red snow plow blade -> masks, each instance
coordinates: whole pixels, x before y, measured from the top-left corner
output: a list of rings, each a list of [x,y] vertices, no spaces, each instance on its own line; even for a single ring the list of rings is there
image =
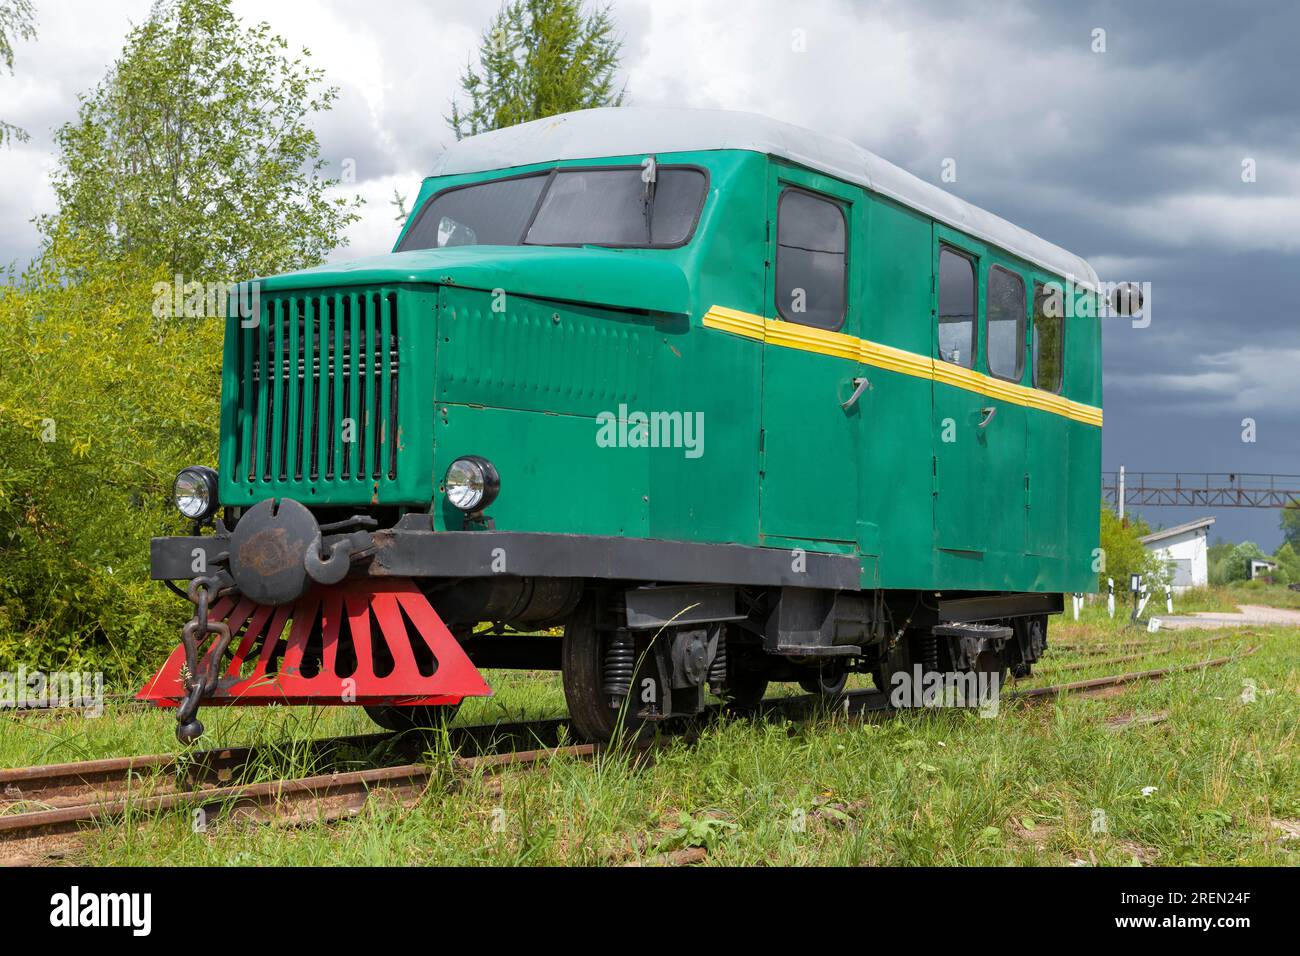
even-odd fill
[[[203,698],[203,705],[263,705],[271,703],[325,705],[356,704],[433,705],[458,703],[465,697],[491,695],[489,687],[421,591],[409,579],[378,581],[362,579],[314,589],[291,605],[268,607],[240,597],[220,599],[213,607],[209,619],[227,621],[233,651],[213,694]],[[186,696],[182,674],[186,653],[181,645],[136,697],[163,707],[176,707]]]

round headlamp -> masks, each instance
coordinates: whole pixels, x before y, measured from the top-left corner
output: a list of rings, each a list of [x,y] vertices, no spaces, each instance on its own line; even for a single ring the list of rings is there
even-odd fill
[[[191,466],[182,470],[175,479],[173,493],[177,508],[184,517],[194,520],[203,520],[214,514],[218,506],[217,492],[218,478],[217,474],[213,469],[203,466]]]
[[[471,513],[481,511],[494,501],[500,489],[500,480],[496,468],[487,460],[479,456],[466,456],[454,460],[449,467],[444,482],[445,490],[449,501],[458,509]]]

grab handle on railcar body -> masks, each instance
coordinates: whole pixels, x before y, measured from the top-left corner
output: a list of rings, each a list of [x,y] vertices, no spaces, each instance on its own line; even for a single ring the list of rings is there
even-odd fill
[[[864,377],[854,377],[853,382],[855,389],[851,396],[846,401],[842,403],[842,408],[846,411],[853,407],[870,384],[868,379]]]
[[[985,417],[983,419],[979,424],[978,427],[982,429],[986,427],[992,420],[996,414],[997,408],[995,407],[985,407],[981,409]]]

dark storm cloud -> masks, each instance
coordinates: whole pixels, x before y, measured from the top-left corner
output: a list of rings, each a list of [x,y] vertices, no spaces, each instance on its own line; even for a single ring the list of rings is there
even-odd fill
[[[965,76],[988,70],[985,109],[947,117],[949,127],[961,130],[946,146],[959,163],[959,181],[947,188],[1096,261],[1104,279],[1137,279],[1153,285],[1153,323],[1144,329],[1114,318],[1105,324],[1106,422],[1103,442],[1107,469],[1124,462],[1130,469],[1300,473],[1300,330],[1291,305],[1300,300],[1300,273],[1293,215],[1300,215],[1300,111],[1294,38],[1300,34],[1300,9],[1292,4],[1066,3],[1027,8],[1019,19],[993,22],[984,42],[964,47],[974,66]],[[1222,509],[1215,532],[1230,538],[1253,537],[1269,548],[1278,542],[1277,512]],[[1052,117],[1050,100],[1028,115],[1006,99],[1006,76],[1019,70],[1027,99],[1043,84],[1070,97],[1055,104],[1068,118]],[[925,15],[938,30],[977,30],[986,4],[928,5]],[[939,180],[933,139],[908,143],[905,165],[932,181]],[[1147,509],[1147,519],[1166,526],[1198,515],[1197,510]],[[997,61],[1006,51],[1006,29],[1016,30],[1024,55],[1016,64]],[[1089,58],[1078,55],[1098,26],[1106,31],[1106,52]],[[1243,184],[1241,161],[1256,160],[1258,181]],[[1255,421],[1256,441],[1243,442],[1243,419]],[[1052,75],[1053,63],[1076,78],[1072,84]],[[1068,127],[1067,136],[1043,135],[1055,124]]]

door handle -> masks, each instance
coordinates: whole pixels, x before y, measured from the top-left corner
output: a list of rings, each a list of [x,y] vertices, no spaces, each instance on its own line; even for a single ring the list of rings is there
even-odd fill
[[[983,419],[979,424],[978,427],[982,429],[986,427],[993,419],[996,413],[997,409],[996,407],[985,407],[981,409],[985,417]]]
[[[862,394],[870,385],[869,380],[864,377],[854,377],[853,382],[855,389],[851,396],[846,401],[842,403],[842,408],[846,411],[853,407],[860,398]]]

